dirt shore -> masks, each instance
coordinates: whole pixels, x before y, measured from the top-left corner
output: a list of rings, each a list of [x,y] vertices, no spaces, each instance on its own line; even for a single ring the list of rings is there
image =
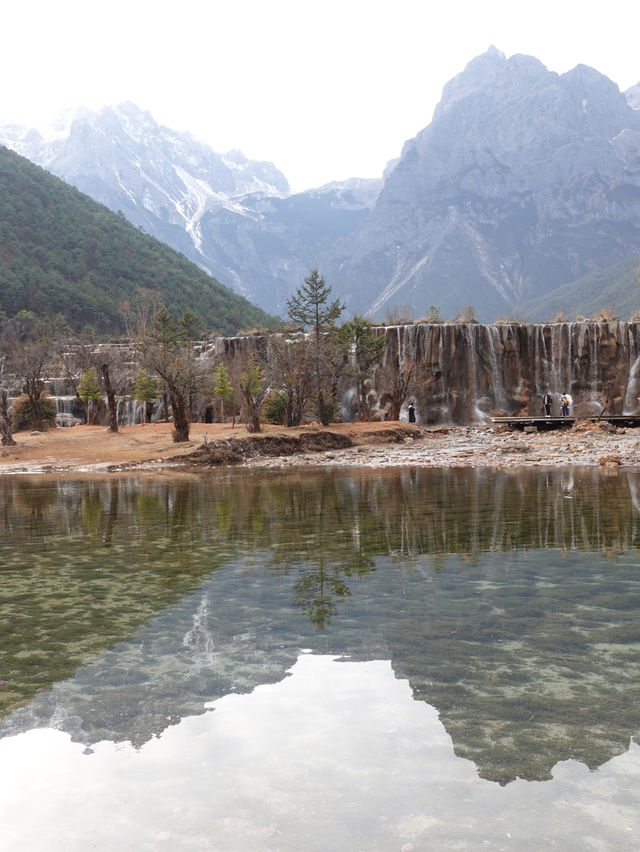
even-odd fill
[[[325,428],[314,425],[290,429],[266,425],[259,435],[250,435],[243,426],[227,424],[192,424],[190,442],[178,445],[171,440],[172,424],[136,425],[122,428],[115,434],[100,426],[80,426],[56,429],[41,433],[19,433],[15,435],[16,447],[0,447],[0,474],[67,472],[105,472],[132,469],[168,469],[185,466],[206,467],[230,463],[246,467],[283,468],[306,466],[350,466],[373,467],[404,466],[437,467],[458,466],[507,468],[541,466],[640,466],[640,430],[614,428],[605,424],[578,423],[574,428],[530,434],[494,431],[490,426],[460,426],[424,428],[404,423],[334,424]]]

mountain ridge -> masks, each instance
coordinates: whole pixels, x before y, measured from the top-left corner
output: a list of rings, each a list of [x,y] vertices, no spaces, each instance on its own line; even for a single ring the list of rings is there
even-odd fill
[[[517,55],[508,59],[493,47],[447,84],[430,124],[405,144],[400,159],[388,175],[376,205],[355,238],[350,260],[338,274],[339,292],[348,293],[350,309],[377,315],[394,300],[424,313],[425,297],[451,315],[472,302],[480,319],[489,320],[497,314],[513,311],[520,302],[640,251],[640,118],[614,83],[596,71],[581,65],[563,75],[548,71],[538,60]]]
[[[164,243],[142,232],[124,219],[30,161],[0,145],[0,316],[11,317],[25,309],[43,317],[62,313],[75,332],[89,323],[98,334],[121,332],[124,328],[118,302],[132,298],[138,288],[145,288],[155,293],[174,314],[182,314],[187,308],[199,314],[209,328],[228,335],[254,325],[274,325],[277,321],[222,285]]]
[[[612,80],[583,64],[561,74],[548,70],[538,58],[518,54],[508,57],[492,46],[445,85],[431,122],[403,147],[400,157],[389,163],[381,180],[339,182],[292,195],[285,178],[272,164],[253,163],[238,153],[218,154],[189,135],[158,126],[150,115],[130,104],[78,116],[67,139],[47,142],[23,130],[21,140],[67,179],[186,255],[201,267],[268,311],[285,315],[286,301],[312,267],[318,266],[350,310],[380,319],[397,304],[422,316],[432,304],[450,316],[472,303],[479,318],[487,321],[583,276],[640,253],[640,83],[623,94]],[[101,135],[121,142],[105,149],[120,156],[109,158],[91,143]],[[0,128],[0,139],[7,138],[7,128]]]

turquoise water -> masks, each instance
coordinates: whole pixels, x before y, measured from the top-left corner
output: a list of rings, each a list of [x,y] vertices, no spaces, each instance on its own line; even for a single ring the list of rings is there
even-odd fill
[[[635,473],[587,471],[498,473],[478,470],[324,471],[292,475],[255,473],[97,479],[9,478],[0,479],[0,565],[2,617],[0,633],[0,848],[12,850],[148,849],[285,850],[577,849],[636,849],[640,821],[640,618],[640,480]]]

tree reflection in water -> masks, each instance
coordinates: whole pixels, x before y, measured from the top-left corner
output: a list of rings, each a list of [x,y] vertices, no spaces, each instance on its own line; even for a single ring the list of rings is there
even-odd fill
[[[143,649],[137,680],[131,672],[125,693],[136,694],[133,684],[140,682],[139,707],[153,694],[167,705],[166,718],[176,719],[202,702],[202,688],[211,699],[240,681],[248,687],[283,673],[301,647],[371,659],[390,654],[396,672],[410,681],[415,697],[436,705],[459,754],[474,759],[484,777],[505,783],[517,776],[545,779],[557,760],[574,756],[593,767],[626,748],[640,728],[640,635],[636,616],[640,601],[637,552],[640,522],[636,472],[440,470],[405,469],[263,475],[242,472],[161,479],[138,477],[78,480],[5,477],[0,483],[0,540],[5,621],[0,629],[0,709],[9,713],[132,636]],[[229,657],[224,673],[206,674],[207,656],[199,660],[199,690],[192,685],[195,651],[184,645],[185,625],[170,638],[173,607],[189,620],[193,597],[203,646]],[[174,683],[163,681],[168,660],[184,657],[184,669],[173,670]],[[163,624],[158,640],[136,638],[155,621]],[[135,724],[136,742],[159,731]],[[155,661],[153,648],[162,644],[172,651]],[[134,724],[136,709],[117,724]],[[106,690],[104,673],[94,689]]]

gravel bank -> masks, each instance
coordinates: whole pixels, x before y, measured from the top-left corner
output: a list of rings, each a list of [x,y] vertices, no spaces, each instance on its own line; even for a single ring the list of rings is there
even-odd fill
[[[246,461],[243,466],[251,468],[288,468],[304,466],[354,466],[378,468],[396,466],[443,467],[493,467],[497,468],[579,466],[640,466],[640,429],[618,429],[607,424],[578,424],[574,428],[529,434],[516,431],[500,432],[484,426],[422,429],[417,438],[406,438],[400,443],[355,446],[345,449],[270,458],[256,457]]]

